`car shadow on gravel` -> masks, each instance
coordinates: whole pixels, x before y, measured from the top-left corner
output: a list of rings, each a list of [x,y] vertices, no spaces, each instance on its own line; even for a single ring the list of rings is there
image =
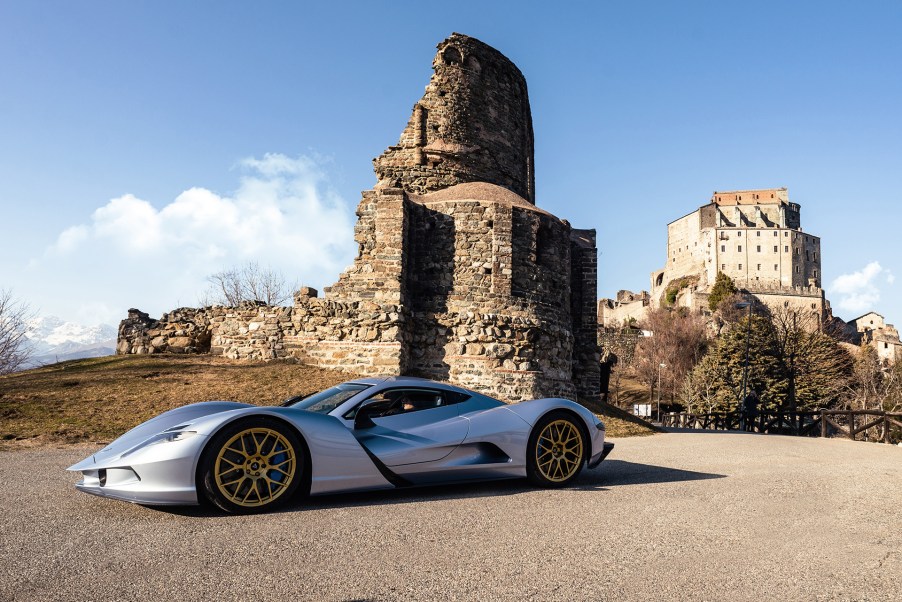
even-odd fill
[[[323,495],[305,498],[299,497],[276,509],[266,512],[266,514],[299,512],[328,509],[391,505],[447,500],[515,495],[537,490],[525,478],[497,481],[487,481],[472,483],[432,485],[391,490],[384,490]],[[146,506],[147,509],[189,517],[203,517],[226,516],[211,506]]]
[[[678,482],[724,478],[728,475],[690,471],[663,466],[658,466],[613,459],[604,461],[599,470],[587,471],[582,474],[574,488],[579,489],[606,489],[618,486]]]
[[[542,490],[533,486],[525,479],[500,480],[471,483],[436,485],[402,489],[328,495],[297,499],[269,513],[286,513],[345,508],[392,505],[461,499],[518,495]],[[574,484],[564,489],[582,491],[604,491],[620,486],[689,481],[723,478],[727,475],[689,471],[661,466],[636,463],[619,460],[607,460],[597,469],[583,471]],[[191,517],[203,517],[224,516],[218,510],[207,506],[176,507],[147,507],[165,513]]]

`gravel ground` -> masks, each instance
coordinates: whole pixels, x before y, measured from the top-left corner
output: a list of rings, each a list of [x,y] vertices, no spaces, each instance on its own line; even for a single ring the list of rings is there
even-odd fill
[[[62,469],[92,452],[94,448],[34,449],[0,452],[0,600],[387,600],[902,600],[902,447],[876,444],[731,433],[671,433],[649,437],[620,439],[612,455],[596,470],[583,473],[577,486],[564,490],[534,490],[519,481],[311,499],[274,514],[245,517],[222,516],[199,509],[160,510],[84,495],[71,488],[77,478]]]

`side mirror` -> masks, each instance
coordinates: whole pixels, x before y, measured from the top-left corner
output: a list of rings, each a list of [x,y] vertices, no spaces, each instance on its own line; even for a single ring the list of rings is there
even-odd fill
[[[377,425],[372,421],[372,415],[376,413],[377,408],[374,406],[385,403],[385,400],[378,398],[372,398],[364,401],[357,409],[354,420],[354,430],[371,428]]]

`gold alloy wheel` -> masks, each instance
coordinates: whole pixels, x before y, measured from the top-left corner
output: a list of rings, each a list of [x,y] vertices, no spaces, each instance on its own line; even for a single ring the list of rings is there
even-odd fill
[[[539,435],[536,447],[536,466],[543,477],[553,482],[563,482],[570,478],[579,471],[583,458],[583,441],[579,429],[570,420],[560,419],[547,424]]]
[[[279,431],[262,427],[256,427],[241,431],[228,440],[221,448],[216,458],[214,468],[215,482],[219,491],[228,501],[243,507],[258,507],[271,503],[286,491],[295,477],[297,460],[294,448]]]

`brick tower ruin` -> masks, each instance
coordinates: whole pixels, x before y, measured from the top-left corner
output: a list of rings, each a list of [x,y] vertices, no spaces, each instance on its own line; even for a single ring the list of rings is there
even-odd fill
[[[578,230],[535,205],[532,124],[525,79],[516,66],[498,51],[473,38],[456,33],[438,45],[433,76],[397,143],[373,161],[378,181],[373,189],[363,192],[354,233],[359,253],[352,264],[320,298],[310,288],[300,291],[292,308],[246,308],[228,318],[208,319],[196,330],[210,333],[210,351],[236,357],[296,356],[311,364],[367,374],[406,374],[446,380],[510,401],[541,397],[593,397],[599,394],[599,359],[596,338],[596,285],[597,255],[594,230]],[[131,333],[119,352],[135,352],[136,332],[150,329],[127,321],[120,330]],[[263,322],[254,329],[247,320]],[[139,343],[151,340],[149,333]]]

